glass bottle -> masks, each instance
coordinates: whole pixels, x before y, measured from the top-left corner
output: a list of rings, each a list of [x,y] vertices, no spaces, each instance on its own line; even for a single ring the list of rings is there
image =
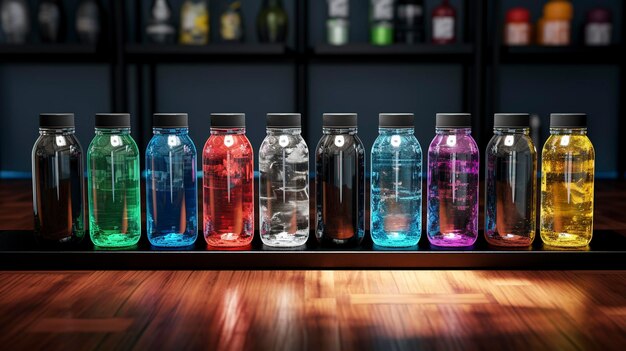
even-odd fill
[[[488,144],[486,152],[485,211],[485,237],[488,243],[498,246],[523,247],[531,245],[535,237],[536,228],[537,158],[536,150],[530,135],[530,119],[529,114],[494,114],[494,135]]]
[[[220,17],[220,36],[222,41],[227,42],[242,42],[244,39],[243,19],[241,7],[241,1],[235,0],[227,3],[225,8]]]
[[[32,176],[34,220],[35,236],[39,243],[46,244],[58,244],[62,245],[78,243],[83,239],[85,232],[85,203],[83,150],[74,133],[74,114],[70,113],[54,114],[46,113],[40,115],[39,137],[35,143],[32,152]]]
[[[141,234],[141,211],[139,151],[135,142],[130,134],[130,115],[125,113],[117,114],[96,114],[95,130],[96,134],[89,147],[87,155],[88,173],[89,216],[90,234],[92,242],[97,246],[104,247],[123,247],[135,245],[139,241]]]
[[[153,115],[153,136],[146,149],[146,218],[148,239],[152,245],[160,247],[184,247],[194,244],[197,238],[198,229],[197,208],[196,148],[188,133],[188,116],[184,113],[158,113]]]
[[[434,9],[432,15],[432,42],[436,44],[450,44],[456,42],[456,10],[450,5],[449,0],[443,0],[441,4]]]
[[[253,239],[254,229],[254,214],[253,149],[245,134],[245,113],[212,113],[211,118],[211,135],[204,146],[203,155],[203,202],[204,236],[209,246],[216,247],[239,247],[249,245]]]
[[[479,149],[471,134],[471,115],[462,113],[439,113],[436,117],[436,135],[430,145],[428,153],[428,170],[427,223],[428,239],[432,245],[450,247],[461,247],[473,245],[477,238],[478,233],[479,173]]]
[[[38,13],[38,20],[40,37],[43,42],[52,43],[63,41],[65,37],[66,25],[65,11],[61,0],[42,0],[39,2]]]
[[[146,27],[146,34],[149,40],[154,43],[173,43],[175,40],[175,30],[173,22],[171,7],[167,0],[154,0],[150,12],[150,18]]]
[[[205,45],[209,43],[209,35],[210,31],[209,18],[209,7],[206,0],[186,0],[183,4],[180,11],[180,43],[188,45]]]
[[[1,0],[0,7],[0,22],[6,43],[11,44],[22,44],[27,41],[30,30],[30,13],[29,6],[26,0]]]
[[[261,239],[265,245],[275,247],[295,247],[305,244],[309,235],[309,150],[301,134],[301,115],[297,113],[269,113],[267,117],[267,135],[261,145],[259,152],[259,224]]]
[[[394,7],[393,0],[371,0],[370,17],[370,43],[373,45],[389,45],[393,44],[394,38],[394,26],[393,22],[394,18]]]
[[[288,17],[283,5],[282,0],[263,0],[262,6],[257,17],[257,27],[259,42],[264,43],[285,43],[288,32]]]
[[[346,45],[349,41],[349,0],[327,0],[328,4],[328,17],[326,22],[327,32],[327,43],[331,45]]]
[[[323,245],[334,246],[347,246],[354,247],[359,245],[364,237],[365,187],[365,150],[363,144],[357,135],[357,114],[351,113],[324,113],[323,118],[323,135],[316,148],[316,208],[317,212],[316,235],[317,240]]]
[[[422,150],[414,134],[414,115],[409,113],[399,114],[384,113],[379,115],[379,135],[375,141],[371,153],[371,211],[371,221],[370,230],[374,244],[384,247],[407,247],[417,245],[421,235],[422,165]]]
[[[81,0],[76,11],[76,31],[80,42],[83,43],[93,45],[97,44],[100,40],[102,35],[106,31],[102,28],[105,22],[102,17],[103,13],[102,6],[98,0]]]
[[[550,121],[550,136],[544,145],[542,156],[540,236],[545,244],[557,247],[586,247],[592,239],[593,225],[595,152],[592,144],[587,135],[586,114],[552,114]]]
[[[424,0],[397,0],[395,7],[395,27],[394,31],[396,43],[409,44],[413,44],[423,42],[425,37],[424,20]]]

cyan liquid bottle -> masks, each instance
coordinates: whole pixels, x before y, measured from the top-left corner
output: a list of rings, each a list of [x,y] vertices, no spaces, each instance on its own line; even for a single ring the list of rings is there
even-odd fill
[[[427,223],[428,239],[432,245],[448,247],[461,247],[473,245],[478,235],[479,171],[479,150],[477,144],[471,136],[471,116],[467,114],[440,114],[436,116],[436,135],[430,145],[428,153],[428,172]]]
[[[90,235],[94,245],[102,247],[123,247],[135,245],[139,241],[141,234],[140,174],[139,151],[135,142],[130,134],[130,114],[96,114],[96,134],[89,147],[87,155],[88,175],[88,192]]]
[[[33,203],[35,226],[35,236],[40,244],[67,245],[80,242],[84,238],[86,221],[85,212],[84,171],[83,150],[74,132],[74,114],[70,113],[56,114],[47,114],[40,114],[39,137],[35,143],[32,152],[32,169]]]
[[[414,115],[408,114],[379,114],[379,135],[375,141],[371,151],[371,221],[370,230],[373,241],[376,245],[384,247],[407,247],[416,245],[421,237],[422,151],[420,145],[414,135]]]
[[[195,243],[197,236],[198,228],[197,209],[196,148],[188,133],[188,115],[183,113],[173,114],[156,113],[153,117],[153,136],[146,149],[146,214],[148,239],[152,245],[160,247],[185,247]]]
[[[485,237],[488,243],[496,246],[519,247],[529,246],[534,241],[536,228],[537,172],[537,155],[535,147],[530,136],[530,119],[528,114],[495,114],[494,119],[494,135],[487,146],[486,159]]]

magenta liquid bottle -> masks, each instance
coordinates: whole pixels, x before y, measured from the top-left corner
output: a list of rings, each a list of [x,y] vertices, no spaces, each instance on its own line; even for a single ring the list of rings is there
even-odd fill
[[[473,245],[478,235],[479,168],[479,149],[471,134],[471,115],[463,113],[439,113],[436,117],[436,135],[430,145],[428,152],[427,209],[427,233],[430,243],[435,246],[452,247],[461,247]]]

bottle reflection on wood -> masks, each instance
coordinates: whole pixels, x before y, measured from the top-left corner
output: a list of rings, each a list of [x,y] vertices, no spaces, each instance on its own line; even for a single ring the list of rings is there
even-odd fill
[[[316,152],[316,193],[317,221],[316,236],[319,242],[324,245],[357,246],[361,241],[364,235],[364,197],[365,181],[364,177],[365,155],[363,144],[357,135],[357,114],[324,114],[324,134],[319,143]]]

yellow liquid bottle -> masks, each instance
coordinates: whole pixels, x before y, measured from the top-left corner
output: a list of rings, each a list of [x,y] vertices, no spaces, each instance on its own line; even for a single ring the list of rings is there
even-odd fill
[[[545,244],[556,247],[586,247],[592,239],[593,225],[594,181],[595,153],[592,143],[587,136],[586,119],[586,114],[552,114],[550,124],[550,136],[544,145],[542,157],[540,236]]]

